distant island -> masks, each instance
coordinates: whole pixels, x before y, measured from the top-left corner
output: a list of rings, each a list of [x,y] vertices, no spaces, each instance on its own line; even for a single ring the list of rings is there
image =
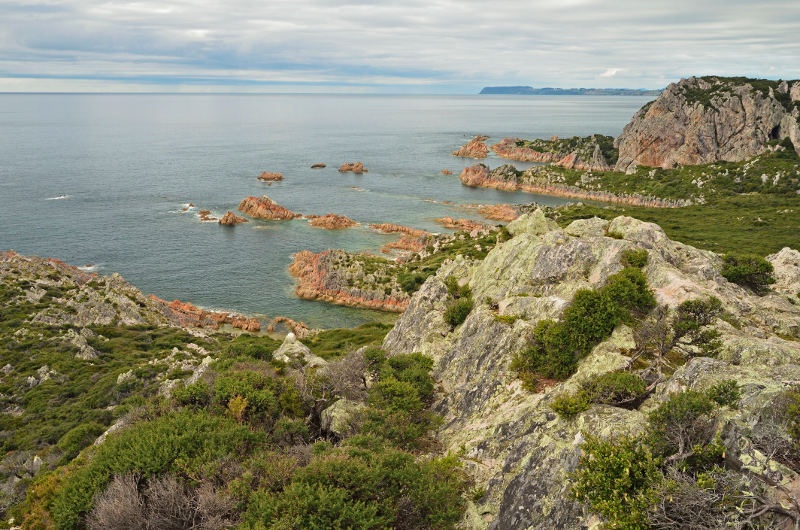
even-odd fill
[[[530,86],[498,86],[494,87],[484,87],[479,94],[500,95],[595,95],[636,96],[656,96],[661,93],[661,89],[654,90],[640,89],[614,88],[609,89],[603,88],[568,88],[570,89],[548,87],[542,88],[534,88]]]

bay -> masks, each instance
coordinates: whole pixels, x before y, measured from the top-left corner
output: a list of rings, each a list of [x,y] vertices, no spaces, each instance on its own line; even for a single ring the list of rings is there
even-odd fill
[[[352,326],[374,319],[376,313],[296,299],[287,269],[294,251],[334,248],[374,251],[393,238],[367,229],[368,223],[389,222],[442,232],[435,217],[475,217],[458,205],[537,202],[552,205],[567,202],[557,198],[463,187],[456,177],[462,168],[476,161],[452,157],[449,153],[477,134],[490,135],[489,144],[506,137],[539,138],[594,134],[618,135],[633,113],[652,97],[300,95],[148,94],[0,94],[0,248],[27,254],[54,257],[75,265],[90,265],[101,274],[117,272],[145,292],[169,300],[177,298],[206,308],[234,310],[267,318],[282,314],[316,327]],[[281,222],[255,221],[232,228],[199,221],[197,209],[209,209],[217,217],[235,208],[244,196],[267,194],[285,207],[306,214],[341,213],[361,223],[360,228],[338,231],[314,229],[304,220]],[[370,172],[359,175],[336,172],[340,163],[362,161]],[[255,180],[263,170],[281,172],[285,180],[269,185]],[[493,167],[504,162],[492,155],[484,162]],[[310,169],[317,161],[328,164],[325,169]],[[188,202],[197,208],[182,212]],[[450,168],[452,176],[440,174]]]

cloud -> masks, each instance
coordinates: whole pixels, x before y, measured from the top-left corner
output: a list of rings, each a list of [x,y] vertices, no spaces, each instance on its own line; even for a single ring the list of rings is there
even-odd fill
[[[157,90],[173,89],[299,90],[329,86],[354,90],[474,93],[484,85],[591,86],[658,88],[687,75],[721,74],[800,78],[800,42],[795,35],[800,23],[800,4],[794,0],[762,0],[756,9],[746,0],[667,0],[601,2],[597,0],[497,0],[490,4],[473,0],[405,0],[270,0],[137,0],[0,0],[0,90],[35,90],[48,84],[112,87],[119,84]]]

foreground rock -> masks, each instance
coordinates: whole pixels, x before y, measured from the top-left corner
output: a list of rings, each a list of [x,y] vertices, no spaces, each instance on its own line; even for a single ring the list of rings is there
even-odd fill
[[[368,172],[368,170],[364,167],[363,163],[359,161],[360,162],[348,162],[344,163],[339,167],[338,172],[352,172],[358,174]]]
[[[278,204],[266,195],[259,197],[249,196],[242,200],[238,206],[238,210],[252,217],[261,219],[272,220],[288,220],[301,217],[301,214],[293,212]]]
[[[350,228],[358,225],[357,222],[345,216],[330,213],[322,216],[307,216],[311,226],[318,228],[333,230]]]
[[[483,136],[477,136],[455,151],[453,151],[451,155],[460,157],[481,159],[486,157],[488,153],[488,149],[484,142],[489,137]]]
[[[655,101],[638,111],[614,143],[619,149],[619,158],[615,168],[620,171],[634,170],[637,165],[667,168],[682,165],[704,164],[719,161],[744,161],[764,152],[771,140],[790,139],[800,155],[800,81],[782,82],[716,77],[691,77],[669,85]]]
[[[232,211],[227,211],[225,215],[218,221],[220,225],[231,226],[243,223],[249,222],[247,219],[236,215]]]
[[[746,460],[753,451],[750,437],[763,425],[758,418],[789,381],[800,381],[800,307],[779,293],[758,297],[720,276],[721,259],[717,255],[669,240],[660,227],[623,216],[610,221],[591,219],[576,221],[562,230],[539,211],[525,215],[507,226],[513,238],[497,246],[480,263],[458,259],[446,263],[413,295],[408,307],[382,345],[392,354],[421,352],[434,358],[434,374],[442,388],[433,407],[445,419],[439,434],[444,450],[463,455],[462,461],[485,494],[473,503],[462,527],[500,530],[586,528],[599,521],[570,497],[570,473],[578,464],[584,432],[604,436],[639,433],[647,420],[646,412],[668,398],[670,392],[688,388],[701,390],[727,378],[739,381],[744,393],[738,409],[726,413],[722,429],[727,458]],[[636,345],[632,330],[622,325],[584,360],[573,377],[535,394],[523,389],[510,366],[514,356],[528,347],[538,320],[558,318],[578,290],[602,286],[608,277],[623,268],[620,259],[623,250],[645,248],[650,256],[644,271],[659,304],[673,310],[683,301],[717,296],[728,316],[713,323],[722,335],[722,348],[716,360],[697,357],[662,382],[638,411],[597,404],[571,420],[561,419],[549,406],[553,398],[602,373],[630,366]],[[475,305],[463,323],[453,329],[444,319],[450,297],[444,280],[451,276],[470,286]],[[781,480],[790,485],[798,478],[789,471]]]
[[[333,304],[395,312],[402,312],[407,307],[409,296],[400,287],[395,278],[391,279],[389,284],[382,278],[378,278],[368,271],[367,265],[372,258],[368,256],[352,255],[340,250],[328,250],[316,254],[309,251],[302,251],[294,254],[292,263],[289,268],[290,273],[299,281],[294,292],[302,299],[326,301]]]

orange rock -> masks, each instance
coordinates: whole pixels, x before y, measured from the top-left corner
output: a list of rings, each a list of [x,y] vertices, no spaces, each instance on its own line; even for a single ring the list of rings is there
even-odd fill
[[[445,228],[470,232],[477,231],[485,231],[489,228],[482,224],[468,219],[457,219],[450,217],[443,217],[443,218],[434,219],[437,223],[442,224]]]
[[[252,217],[270,220],[287,220],[296,218],[302,215],[291,211],[281,206],[267,196],[258,197],[250,196],[242,200],[238,206],[238,210]]]
[[[448,169],[443,169],[441,172],[442,175],[452,175],[452,171]]]
[[[235,215],[232,211],[227,211],[225,215],[219,220],[219,224],[228,226],[232,226],[234,225],[248,222],[248,220],[242,217]]]
[[[326,164],[322,163],[315,163],[311,165],[312,170],[313,169],[317,169],[324,168],[326,167]]]
[[[490,171],[487,165],[481,164],[476,164],[472,166],[464,168],[458,177],[465,186],[484,186],[490,177]]]
[[[206,222],[215,221],[219,220],[217,218],[212,216],[210,210],[207,210],[203,209],[205,210],[200,210],[198,213],[200,220]]]
[[[352,172],[358,174],[369,171],[364,167],[362,162],[347,162],[342,164],[338,170],[340,172]]]
[[[318,228],[329,229],[343,229],[352,227],[357,225],[358,223],[345,216],[329,213],[322,216],[308,216],[311,226]]]
[[[268,182],[272,182],[279,181],[283,180],[283,175],[278,172],[270,172],[264,171],[256,178],[259,180]]]
[[[512,221],[519,217],[519,212],[516,207],[508,204],[498,204],[496,205],[482,205],[477,208],[478,213],[487,219],[508,222]]]
[[[556,162],[562,158],[563,154],[537,151],[531,148],[517,146],[518,138],[505,138],[500,142],[490,147],[500,157],[513,160],[527,162],[538,162],[547,163]]]
[[[488,151],[487,147],[483,142],[489,137],[485,136],[477,136],[451,154],[455,156],[471,158],[486,158]]]

